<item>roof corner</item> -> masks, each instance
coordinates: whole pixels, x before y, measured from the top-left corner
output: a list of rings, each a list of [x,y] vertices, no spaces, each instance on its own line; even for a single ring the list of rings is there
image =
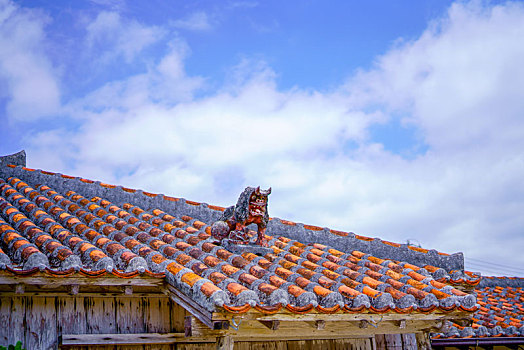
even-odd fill
[[[25,167],[26,165],[26,154],[25,150],[22,150],[18,152],[13,154],[4,156],[0,156],[0,167],[2,167],[8,165],[13,165],[17,166],[19,165]]]

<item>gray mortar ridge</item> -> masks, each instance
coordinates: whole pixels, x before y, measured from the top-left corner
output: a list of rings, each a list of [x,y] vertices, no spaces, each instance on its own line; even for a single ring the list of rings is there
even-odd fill
[[[524,287],[524,278],[514,277],[515,278],[501,277],[483,277],[477,287],[477,288],[492,287],[498,287],[496,286],[505,287],[511,287],[515,288]]]
[[[380,239],[376,238],[372,241],[365,241],[355,238],[355,235],[350,233],[348,236],[344,237],[333,234],[326,228],[320,231],[314,231],[305,228],[303,224],[289,225],[283,224],[279,218],[273,218],[268,225],[268,233],[277,232],[281,235],[305,244],[318,243],[334,247],[342,251],[347,251],[358,250],[372,255],[379,258],[385,259],[392,258],[396,260],[408,262],[414,265],[419,266],[431,265],[443,268],[448,271],[453,270],[464,270],[464,259],[462,253],[457,253],[450,255],[440,255],[436,250],[431,250],[426,253],[417,252],[408,248],[407,244],[401,245],[401,247],[394,247],[383,243]]]
[[[271,248],[263,247],[258,245],[248,244],[237,244],[233,243],[228,239],[224,239],[222,242],[222,246],[231,252],[237,254],[241,254],[244,252],[250,252],[256,255],[264,256],[268,253],[273,253],[273,250]]]
[[[524,327],[517,328],[514,326],[510,326],[505,329],[498,325],[493,328],[488,328],[482,325],[475,329],[471,327],[465,327],[463,330],[459,329],[453,325],[448,324],[448,330],[443,333],[436,333],[432,335],[438,334],[446,338],[451,337],[460,337],[458,338],[481,336],[497,336],[500,334],[507,336],[520,335],[524,335]]]
[[[3,167],[9,164],[15,165],[26,166],[26,154],[25,149],[21,151],[10,155],[0,157],[0,167]]]
[[[110,188],[100,186],[99,180],[92,183],[83,182],[79,177],[71,179],[62,177],[60,173],[49,175],[44,173],[40,170],[28,171],[19,166],[15,168],[0,166],[0,177],[5,180],[12,176],[18,177],[33,187],[37,184],[45,184],[63,194],[71,189],[87,198],[91,198],[96,196],[108,199],[116,205],[121,206],[125,203],[129,203],[139,206],[144,209],[157,208],[176,217],[187,215],[206,223],[210,224],[218,220],[223,213],[218,210],[210,209],[206,203],[196,205],[188,204],[184,198],[173,201],[165,200],[163,194],[152,197],[143,194],[143,190],[138,190],[134,193],[125,191],[121,186]],[[376,238],[371,241],[358,240],[352,232],[345,237],[331,233],[328,228],[318,231],[307,229],[301,222],[294,225],[286,225],[278,218],[273,218],[268,224],[266,234],[276,236],[283,236],[307,244],[318,243],[334,247],[342,251],[358,250],[382,259],[392,259],[411,263],[417,266],[433,265],[442,268],[447,271],[464,269],[464,258],[462,253],[457,253],[450,255],[440,255],[435,249],[425,253],[413,251],[405,244],[400,247],[394,247],[383,243],[380,239]]]

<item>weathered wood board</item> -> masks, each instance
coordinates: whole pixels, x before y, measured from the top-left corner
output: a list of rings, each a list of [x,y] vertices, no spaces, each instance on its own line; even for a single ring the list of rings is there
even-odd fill
[[[102,297],[70,295],[53,296],[49,292],[46,296],[38,295],[0,295],[0,345],[6,346],[21,341],[26,349],[55,349],[62,348],[59,343],[61,334],[101,334],[116,333],[125,334],[148,333],[169,333],[174,331],[174,325],[183,330],[183,322],[184,310],[174,303],[166,296],[152,298],[121,295],[116,297],[106,295]],[[156,349],[165,350],[174,349],[176,345],[162,344],[153,345],[128,345],[124,346],[106,345],[97,345],[93,348],[101,350],[112,350],[118,348],[136,350]],[[90,349],[94,346],[74,345],[66,349]]]
[[[28,349],[55,349],[58,345],[56,309],[55,298],[51,297],[35,297],[33,298],[27,298],[25,308],[25,317],[26,321],[25,326],[25,347]]]
[[[393,350],[400,349],[417,350],[417,341],[427,348],[427,338],[410,334],[401,334],[413,329],[421,329],[427,326],[427,319],[409,320],[405,321],[405,328],[401,328],[397,320],[383,321],[378,325],[379,329],[393,333],[389,335],[371,335],[378,329],[370,326],[361,329],[358,322],[349,320],[323,321],[320,328],[313,319],[305,317],[299,320],[287,319],[278,322],[278,327],[265,327],[259,320],[251,318],[243,319],[238,316],[236,322],[242,320],[239,330],[212,331],[195,317],[191,317],[193,337],[189,339],[182,336],[184,329],[184,318],[189,313],[168,298],[156,295],[152,298],[134,295],[121,295],[85,296],[80,293],[76,295],[43,296],[39,295],[0,295],[0,324],[9,324],[9,327],[0,327],[0,345],[14,344],[20,339],[26,349],[88,349],[111,350],[128,349],[132,350],[209,349],[217,349],[217,337],[230,335],[235,349],[322,349],[326,350],[337,349],[372,350],[375,344],[376,349]],[[81,336],[86,334],[99,335],[98,340],[87,346],[85,342],[70,346],[60,345],[61,341],[74,334]],[[275,322],[275,317],[265,316],[262,320]],[[222,342],[223,348],[228,348],[228,342]],[[134,337],[136,342],[125,341]],[[100,339],[109,334],[106,340]]]
[[[86,334],[87,322],[83,298],[73,297],[57,297],[58,306],[57,313],[59,316],[58,328],[59,334]]]
[[[375,342],[377,350],[394,350],[398,349],[411,350],[417,350],[417,342],[416,337],[414,333],[407,334],[379,334],[375,335]]]
[[[383,334],[376,334],[375,337],[376,349],[379,350],[386,350],[386,344],[385,335]]]
[[[385,337],[386,344],[386,348],[389,350],[398,350],[402,349],[403,344],[402,341],[402,335],[400,334],[386,334]]]
[[[2,297],[0,299],[0,327],[7,328],[6,325],[10,325],[10,321],[11,309],[12,298]],[[9,338],[9,337],[8,333],[4,331],[5,332],[0,332],[0,344],[8,344]]]
[[[414,333],[410,333],[412,334],[402,334],[403,349],[406,350],[417,350],[417,344],[416,337]]]

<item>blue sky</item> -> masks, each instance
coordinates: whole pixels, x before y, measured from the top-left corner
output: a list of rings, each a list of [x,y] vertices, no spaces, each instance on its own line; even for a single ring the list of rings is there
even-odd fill
[[[522,275],[524,240],[524,144],[523,103],[524,79],[524,7],[522,2],[486,1],[293,1],[63,1],[0,1],[0,155],[27,149],[29,166],[225,206],[232,204],[246,185],[272,186],[270,215],[399,242],[416,239],[424,247],[447,252],[464,251],[469,269],[491,274]]]
[[[55,52],[55,59],[63,61],[65,55],[72,64],[75,58],[74,52],[63,52],[67,47],[82,50],[82,41],[73,41],[72,37],[83,37],[85,28],[76,23],[82,18],[94,17],[103,10],[115,10],[123,16],[135,19],[149,26],[165,25],[171,23],[174,28],[165,36],[184,38],[191,50],[191,56],[185,66],[189,75],[204,75],[218,85],[227,78],[228,70],[242,58],[251,57],[266,61],[278,74],[278,86],[282,88],[297,86],[319,89],[330,89],[340,84],[357,69],[368,68],[376,56],[382,53],[399,40],[412,40],[427,27],[429,21],[445,13],[451,1],[411,1],[407,2],[371,1],[367,2],[337,1],[328,6],[321,1],[269,1],[265,2],[245,1],[199,1],[191,2],[181,1],[115,2],[63,1],[48,2],[31,0],[18,2],[27,7],[43,9],[53,18],[47,27],[53,31],[55,41],[63,47]],[[112,72],[106,79],[118,78],[140,70],[140,64],[135,63]],[[166,46],[161,43],[147,52],[153,57],[161,55]],[[192,20],[196,23],[200,20],[200,29],[187,25],[172,23]],[[79,69],[79,80],[86,80],[84,72]]]

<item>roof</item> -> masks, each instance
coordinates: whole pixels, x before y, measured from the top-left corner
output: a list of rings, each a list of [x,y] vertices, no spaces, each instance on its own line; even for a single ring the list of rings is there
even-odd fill
[[[449,272],[449,266],[456,266],[462,254],[448,255],[347,233],[273,218],[269,223],[267,233],[271,252],[261,256],[249,251],[237,252],[219,245],[210,236],[210,225],[221,215],[223,208],[173,197],[105,184],[95,181],[12,165],[0,166],[0,273],[24,276],[40,273],[56,276],[64,276],[78,273],[99,278],[110,274],[123,278],[146,275],[162,278],[171,286],[210,312],[219,309],[239,314],[252,309],[265,313],[275,313],[282,309],[295,313],[321,312],[421,313],[459,311],[473,311],[477,309],[475,296],[458,289],[479,283],[479,276],[459,270]],[[398,257],[425,263],[421,267]]]
[[[473,316],[473,322],[471,326],[462,326],[455,323],[451,323],[447,332],[434,335],[432,339],[466,338],[465,339],[476,337],[480,338],[499,337],[515,337],[524,336],[524,278],[508,277],[483,277],[481,282],[476,288],[477,302],[480,306]]]

